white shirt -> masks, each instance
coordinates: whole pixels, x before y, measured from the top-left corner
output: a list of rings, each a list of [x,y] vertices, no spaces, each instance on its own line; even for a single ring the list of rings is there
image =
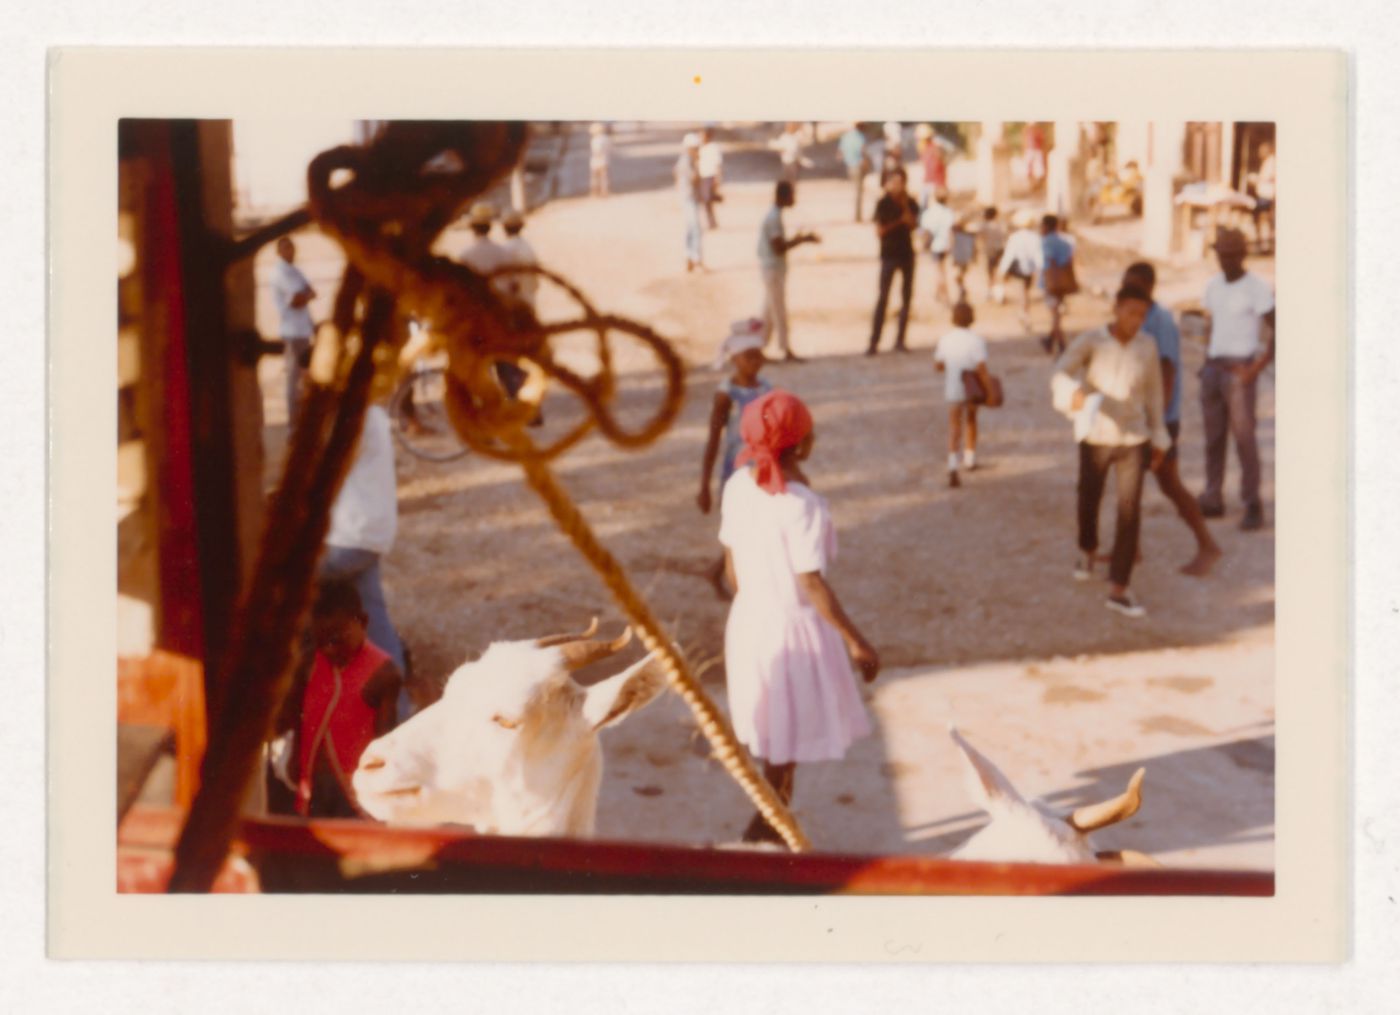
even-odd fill
[[[950,402],[960,402],[965,400],[965,391],[961,373],[966,370],[975,370],[979,364],[986,363],[988,356],[987,344],[983,337],[966,328],[955,327],[940,338],[933,352],[935,362],[945,364],[945,398]]]
[[[282,339],[310,339],[314,333],[314,326],[308,306],[294,307],[291,302],[294,297],[310,287],[303,273],[293,264],[278,257],[272,280],[274,298],[280,315],[279,334]]]
[[[365,550],[384,555],[392,547],[396,533],[397,519],[397,491],[392,440],[388,414],[380,405],[369,405],[355,461],[332,507],[326,545]]]
[[[1142,331],[1125,343],[1118,341],[1105,325],[1080,334],[1059,358],[1052,381],[1052,394],[1058,408],[1067,408],[1074,389],[1082,391],[1087,399],[1096,394],[1102,396],[1085,415],[1083,430],[1077,428],[1076,437],[1095,445],[1123,447],[1148,442],[1165,453],[1172,445],[1164,420],[1163,384],[1157,344]]]
[[[532,273],[506,276],[495,280],[494,288],[503,298],[519,300],[534,309],[540,277]],[[538,260],[531,246],[520,234],[508,237],[498,245],[501,257],[501,266],[538,266]]]
[[[460,261],[479,274],[487,274],[503,264],[505,257],[502,247],[487,236],[474,236],[472,240],[459,254]]]
[[[920,227],[930,234],[930,253],[945,253],[951,248],[953,228],[956,220],[954,213],[945,205],[935,201],[930,203],[920,218]]]
[[[1271,286],[1259,276],[1247,272],[1233,283],[1226,281],[1223,273],[1217,273],[1207,284],[1202,303],[1212,319],[1208,357],[1252,358],[1260,347],[1260,318],[1274,308],[1274,294]]]
[[[719,176],[723,161],[723,155],[719,144],[713,140],[702,145],[699,150],[699,174],[703,178]]]
[[[1009,237],[997,270],[999,274],[1005,274],[1013,263],[1019,264],[1023,273],[1033,275],[1039,272],[1043,267],[1043,248],[1040,234],[1029,228],[1015,230]]]
[[[799,162],[801,158],[801,141],[799,133],[795,132],[785,132],[778,137],[774,143],[779,153],[781,163],[785,165],[791,165]]]

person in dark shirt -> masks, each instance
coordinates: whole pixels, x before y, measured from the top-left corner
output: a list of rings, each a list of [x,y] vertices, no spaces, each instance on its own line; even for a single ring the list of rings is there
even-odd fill
[[[874,223],[880,242],[879,294],[872,324],[872,330],[866,355],[876,355],[887,311],[889,293],[895,272],[901,272],[901,293],[902,299],[894,350],[907,351],[905,342],[913,288],[913,278],[915,265],[912,234],[918,223],[918,205],[907,192],[906,172],[901,168],[891,171],[885,182],[885,192],[877,204],[874,214]]]

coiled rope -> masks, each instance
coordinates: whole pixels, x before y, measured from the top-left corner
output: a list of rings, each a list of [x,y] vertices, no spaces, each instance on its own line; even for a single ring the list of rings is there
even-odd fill
[[[429,251],[434,240],[464,206],[517,164],[526,138],[520,124],[393,122],[368,146],[335,148],[316,157],[307,170],[311,219],[342,246],[348,263],[336,304],[332,351],[312,367],[313,388],[295,431],[269,516],[278,520],[265,534],[250,586],[241,603],[221,681],[229,696],[201,768],[201,786],[179,841],[170,891],[208,891],[222,863],[275,706],[288,689],[293,639],[306,611],[332,502],[353,457],[373,375],[397,372],[395,315],[416,316],[445,342],[448,354],[446,404],[453,427],[469,447],[492,458],[516,462],[558,526],[597,573],[648,649],[658,655],[669,684],[689,707],[715,756],[793,852],[809,850],[811,845],[785,804],[762,776],[622,568],[554,477],[548,464],[595,428],[612,443],[627,448],[645,447],[671,426],[683,402],[684,366],[668,342],[642,323],[599,313],[578,289],[550,270],[514,266],[484,276]],[[664,372],[664,393],[655,411],[637,427],[625,427],[610,409],[616,388],[611,341],[619,334],[647,347]],[[577,317],[547,324],[497,297],[491,282],[509,273],[533,273],[561,288],[580,310]],[[546,447],[537,447],[524,429],[535,418],[549,380],[577,396],[587,410],[582,421]],[[585,377],[554,360],[548,342],[557,336],[582,330],[596,336],[597,372]],[[503,389],[495,367],[504,361],[524,371],[527,382],[512,395]],[[363,321],[355,322],[357,301],[367,291]]]

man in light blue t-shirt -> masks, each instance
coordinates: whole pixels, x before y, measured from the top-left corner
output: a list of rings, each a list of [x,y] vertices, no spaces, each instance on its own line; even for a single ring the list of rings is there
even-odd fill
[[[278,261],[274,269],[272,282],[273,294],[279,313],[279,336],[284,344],[287,411],[289,427],[293,424],[299,404],[302,373],[308,363],[314,326],[308,305],[316,294],[304,275],[295,265],[295,245],[289,237],[282,237],[277,244]]]
[[[794,205],[794,189],[789,181],[781,181],[776,184],[774,204],[765,217],[760,229],[757,252],[764,289],[764,304],[762,314],[764,343],[776,330],[779,349],[787,360],[796,361],[801,359],[790,349],[786,300],[787,251],[800,244],[820,242],[820,238],[812,232],[800,232],[789,238],[785,236],[782,214],[783,210]]]
[[[871,163],[866,150],[867,140],[857,124],[853,124],[848,130],[842,134],[838,142],[838,148],[849,178],[853,182],[855,191],[855,222],[863,222],[862,210],[864,181],[870,170]]]
[[[1182,376],[1180,334],[1171,312],[1153,300],[1141,330],[1156,342],[1162,370],[1165,408],[1164,420],[1172,441],[1171,447],[1155,475],[1161,492],[1172,502],[1183,521],[1188,525],[1197,541],[1197,555],[1180,569],[1183,574],[1205,577],[1222,555],[1222,550],[1212,537],[1197,499],[1186,489],[1179,475],[1177,449],[1180,432]],[[1136,262],[1125,270],[1122,284],[1135,286],[1151,296],[1155,287],[1156,273],[1150,262]]]

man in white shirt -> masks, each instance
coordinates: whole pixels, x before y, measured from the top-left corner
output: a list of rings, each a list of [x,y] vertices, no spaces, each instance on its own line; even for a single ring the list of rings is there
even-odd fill
[[[504,246],[493,241],[489,236],[496,211],[490,203],[478,202],[469,210],[469,223],[474,239],[459,253],[459,260],[474,271],[484,276],[508,264],[510,255]],[[496,375],[507,395],[514,398],[527,377],[524,370],[512,363],[502,360],[495,363]],[[492,288],[508,306],[511,302],[512,280],[521,276],[493,279]]]
[[[1021,279],[1023,284],[1023,323],[1029,328],[1030,293],[1032,284],[1043,268],[1044,256],[1042,237],[1032,224],[1035,219],[1027,212],[1018,212],[1014,217],[1016,228],[1007,241],[998,264],[993,289],[1001,294],[997,302],[1004,302],[1004,292],[1005,280],[1008,276]]]
[[[761,225],[757,251],[765,297],[762,315],[764,344],[776,330],[779,350],[788,361],[801,361],[790,347],[786,301],[787,251],[801,244],[820,242],[820,238],[812,232],[800,232],[789,238],[785,234],[782,212],[795,202],[793,186],[787,181],[779,181],[775,186],[774,203]]]
[[[707,127],[700,134],[701,143],[698,155],[698,167],[700,178],[702,204],[706,213],[708,228],[717,230],[718,226],[714,211],[714,205],[722,200],[720,189],[722,178],[723,153],[719,144],[714,137],[713,130]]]
[[[1220,229],[1214,248],[1222,271],[1208,281],[1202,302],[1207,316],[1208,359],[1201,373],[1201,400],[1206,436],[1206,488],[1198,500],[1205,517],[1221,517],[1224,513],[1223,487],[1228,439],[1233,435],[1241,469],[1241,498],[1246,508],[1240,527],[1247,531],[1259,530],[1264,523],[1260,494],[1260,466],[1255,430],[1256,385],[1258,377],[1273,359],[1275,314],[1273,289],[1265,280],[1244,270],[1245,236],[1236,229]]]
[[[694,132],[685,134],[682,140],[682,151],[674,168],[677,191],[682,203],[685,230],[686,272],[703,269],[703,249],[700,213],[702,203],[700,186],[699,163],[700,135]]]
[[[495,215],[495,208],[487,202],[478,202],[471,207],[468,214],[468,221],[473,237],[469,243],[460,253],[458,259],[478,274],[485,275],[504,264],[504,254],[500,245],[489,238]]]
[[[273,273],[273,294],[279,313],[279,335],[284,345],[284,353],[288,426],[293,426],[299,404],[302,374],[309,362],[310,344],[315,330],[308,305],[316,294],[304,275],[295,265],[295,245],[289,237],[282,237],[277,244],[278,261]]]
[[[380,559],[392,548],[397,528],[397,487],[389,415],[378,403],[369,405],[355,459],[334,503],[317,577],[320,583],[343,581],[355,585],[368,618],[367,633],[370,641],[390,656],[401,674],[406,674],[404,648],[390,617],[380,577]],[[398,714],[400,721],[408,717],[409,699],[406,686],[399,695]]]
[[[801,168],[810,167],[814,164],[802,154],[802,143],[799,123],[786,123],[784,130],[771,145],[778,150],[781,170],[780,179],[791,183],[795,189]]]
[[[1156,342],[1140,331],[1151,306],[1151,299],[1142,289],[1124,285],[1116,295],[1113,323],[1081,334],[1058,360],[1052,386],[1058,390],[1071,390],[1068,408],[1078,414],[1093,396],[1098,407],[1079,446],[1078,517],[1080,555],[1073,570],[1076,580],[1089,580],[1096,562],[1099,508],[1109,467],[1116,469],[1117,517],[1109,574],[1111,588],[1105,606],[1132,618],[1143,617],[1146,612],[1127,591],[1137,552],[1142,487],[1146,468],[1157,470],[1172,445],[1165,418],[1162,376]]]

